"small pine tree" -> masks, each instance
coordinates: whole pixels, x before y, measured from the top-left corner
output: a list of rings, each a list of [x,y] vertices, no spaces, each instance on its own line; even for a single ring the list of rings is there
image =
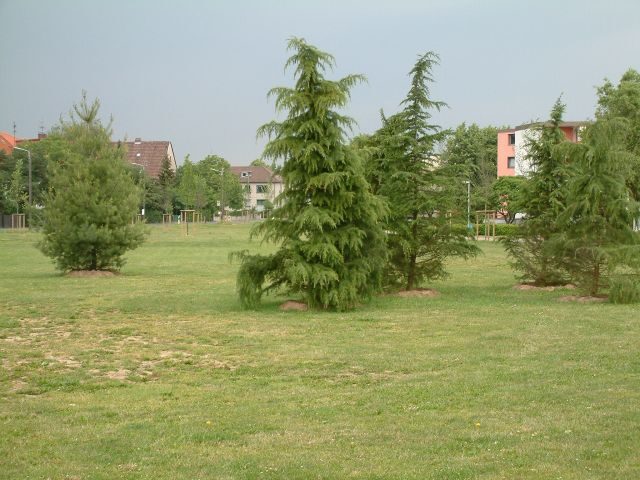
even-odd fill
[[[520,278],[538,285],[556,285],[566,282],[567,276],[549,245],[549,239],[560,231],[556,220],[565,207],[566,185],[569,175],[566,156],[559,147],[567,142],[560,128],[565,107],[559,98],[552,108],[550,121],[539,126],[531,138],[527,139],[527,159],[532,168],[532,173],[523,186],[520,203],[525,214],[525,221],[521,226],[517,235],[502,239],[508,254],[512,260],[512,267],[521,274]]]
[[[266,256],[241,253],[242,262],[237,281],[241,301],[247,307],[255,306],[265,291],[279,287],[302,294],[310,307],[342,310],[352,308],[379,289],[385,256],[383,234],[378,222],[384,211],[384,205],[371,194],[360,160],[344,142],[344,129],[351,127],[353,120],[333,110],[347,105],[350,88],[364,79],[359,75],[351,75],[337,81],[325,79],[323,72],[334,64],[334,57],[294,37],[287,46],[294,52],[285,65],[294,69],[296,79],[295,88],[273,88],[269,94],[276,97],[276,108],[288,112],[286,120],[265,124],[258,132],[271,138],[264,151],[265,158],[284,159],[282,174],[284,185],[280,205],[267,220],[257,226],[253,234],[280,245],[276,253]]]
[[[401,285],[408,290],[414,289],[425,279],[433,280],[447,276],[445,262],[447,258],[456,256],[467,258],[478,253],[478,248],[469,242],[464,229],[456,228],[452,216],[455,212],[455,176],[449,168],[440,166],[435,148],[448,134],[438,126],[431,123],[431,110],[440,110],[446,104],[431,99],[428,84],[433,81],[431,71],[439,57],[431,51],[419,57],[411,72],[411,89],[402,104],[405,108],[399,113],[383,120],[383,126],[371,140],[376,148],[369,163],[368,174],[371,182],[377,185],[376,193],[386,198],[392,210],[384,227],[389,232],[387,242],[390,253],[390,262],[387,269],[387,283]]]
[[[110,128],[102,126],[97,117],[99,106],[98,99],[89,106],[84,93],[81,103],[75,106],[69,122],[63,122],[50,134],[65,146],[65,151],[59,155],[58,162],[50,162],[50,190],[45,200],[43,232],[43,238],[39,245],[44,254],[51,257],[61,271],[80,270],[110,270],[120,268],[124,263],[124,252],[140,245],[146,234],[142,225],[132,225],[132,219],[136,213],[140,196],[128,171],[123,151],[111,144],[110,137]]]
[[[563,265],[580,288],[591,295],[597,295],[608,286],[608,277],[619,267],[629,267],[637,269],[640,265],[640,237],[633,230],[633,221],[640,215],[640,204],[631,197],[627,179],[633,174],[634,156],[625,150],[624,140],[628,123],[620,119],[598,121],[586,130],[583,142],[579,144],[567,144],[564,149],[572,164],[573,173],[567,185],[566,208],[559,218],[560,231],[551,241],[557,257],[562,259]]]
[[[169,159],[166,155],[162,162],[160,171],[157,182],[160,188],[160,203],[164,213],[172,213],[173,211],[174,183],[175,185],[175,173],[171,167],[171,164]]]

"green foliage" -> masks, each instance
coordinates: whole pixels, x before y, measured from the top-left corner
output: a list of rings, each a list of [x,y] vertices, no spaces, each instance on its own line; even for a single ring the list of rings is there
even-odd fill
[[[285,185],[281,203],[267,220],[257,226],[252,234],[279,245],[277,252],[269,256],[238,254],[242,261],[237,281],[241,302],[248,307],[255,306],[264,292],[280,287],[302,294],[309,307],[342,310],[352,308],[380,289],[385,253],[383,235],[378,223],[384,212],[384,205],[370,193],[360,159],[344,142],[344,131],[353,124],[353,120],[340,114],[335,109],[347,106],[350,89],[364,78],[359,75],[351,75],[336,81],[325,79],[324,72],[334,64],[334,57],[294,37],[287,46],[294,52],[285,65],[293,68],[296,80],[294,88],[276,87],[268,95],[276,97],[276,109],[288,113],[282,122],[273,121],[261,127],[258,134],[269,136],[270,140],[265,148],[264,158],[285,160],[281,174]]]
[[[170,161],[168,157],[165,157],[162,163],[160,172],[156,183],[159,187],[160,192],[159,201],[161,208],[164,213],[172,213],[173,209],[175,192],[175,173],[171,167]]]
[[[629,275],[615,275],[610,278],[609,300],[611,303],[620,304],[625,304],[640,303],[640,277]]]
[[[491,126],[482,128],[475,124],[468,126],[463,123],[447,136],[441,158],[442,165],[447,165],[458,180],[453,186],[456,194],[456,207],[461,210],[466,210],[467,198],[467,190],[464,181],[471,180],[471,202],[473,210],[489,210],[495,199],[492,187],[496,181],[497,173],[497,156],[496,158],[498,128]]]
[[[267,163],[261,158],[257,158],[250,163],[251,166],[257,166],[268,167]]]
[[[51,133],[57,145],[63,146],[56,161],[50,163],[50,191],[45,200],[43,238],[39,245],[44,254],[52,258],[60,270],[110,270],[120,268],[124,263],[125,252],[138,246],[144,241],[145,233],[142,225],[133,225],[132,220],[138,208],[140,196],[129,173],[123,151],[110,143],[110,128],[102,126],[97,117],[100,102],[96,100],[88,106],[84,93],[81,103],[75,106],[69,122],[62,123]]]
[[[527,158],[532,168],[530,176],[523,185],[519,202],[526,217],[518,237],[508,237],[503,240],[507,252],[512,261],[512,267],[521,274],[520,279],[532,282],[537,285],[556,285],[565,283],[567,275],[548,241],[559,232],[558,217],[565,209],[566,201],[565,196],[569,173],[566,152],[559,146],[568,144],[560,128],[565,105],[558,99],[552,108],[550,121],[537,127],[532,137],[527,139]]]
[[[22,159],[18,159],[15,164],[15,165],[6,194],[7,202],[9,206],[14,212],[12,213],[20,213],[20,208],[25,205],[28,199],[28,194],[25,189],[25,184],[23,170],[23,163]]]
[[[429,95],[429,84],[432,80],[431,70],[439,58],[432,51],[420,56],[411,72],[411,87],[403,103],[403,111],[388,118],[383,117],[383,126],[371,138],[362,138],[354,142],[367,158],[367,174],[375,192],[387,200],[392,210],[385,223],[390,260],[386,274],[386,284],[412,289],[425,279],[432,280],[446,276],[445,262],[447,258],[458,256],[466,258],[477,254],[477,247],[468,242],[466,230],[461,232],[451,226],[456,214],[455,185],[457,180],[454,169],[447,165],[439,165],[435,147],[447,136],[439,127],[431,123],[431,110],[440,110],[446,104],[431,99]]]
[[[523,177],[515,176],[506,176],[500,178],[492,184],[493,201],[493,205],[500,216],[503,217],[506,223],[510,224],[514,222],[516,214],[523,212],[526,207],[523,197],[523,189],[526,181]]]
[[[630,68],[622,76],[619,84],[615,87],[608,79],[598,90],[598,107],[596,113],[596,117],[603,120],[607,119],[622,118],[628,122],[628,127],[622,140],[628,152],[634,153],[634,165],[627,181],[628,186],[635,200],[640,201],[640,73]]]
[[[187,209],[191,209],[195,207],[196,196],[198,193],[197,188],[203,185],[198,185],[196,180],[197,174],[193,164],[188,157],[187,157],[182,165],[177,188],[177,195],[180,200]]]
[[[582,144],[567,144],[564,151],[572,163],[572,175],[567,185],[566,208],[559,218],[560,232],[553,241],[556,254],[562,258],[562,263],[578,286],[591,295],[597,295],[607,284],[607,278],[617,267],[626,266],[638,267],[640,263],[640,240],[633,230],[633,223],[640,215],[640,204],[631,198],[627,182],[636,159],[625,148],[624,140],[628,123],[620,119],[598,121],[587,129]]]

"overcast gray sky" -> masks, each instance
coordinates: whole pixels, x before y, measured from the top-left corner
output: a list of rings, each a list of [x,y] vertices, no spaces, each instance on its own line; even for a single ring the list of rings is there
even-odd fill
[[[337,57],[334,79],[349,73],[365,73],[369,83],[355,88],[348,113],[357,120],[361,133],[374,132],[379,126],[379,109],[393,114],[409,88],[407,74],[419,54],[432,49],[442,57],[434,73],[433,97],[447,102],[450,108],[434,116],[436,123],[449,128],[463,122],[485,125],[514,125],[546,117],[557,96],[564,92],[567,120],[592,118],[596,101],[595,88],[607,77],[617,82],[626,68],[640,69],[640,0],[538,0],[534,1],[466,0],[433,1],[425,0],[238,0],[234,1],[162,0],[0,0],[0,131],[11,132],[15,120],[18,137],[34,137],[42,124],[47,131],[80,98],[82,89],[102,101],[102,118],[114,117],[114,138],[171,140],[180,163],[187,153],[196,161],[211,153],[221,155],[234,165],[246,164],[259,156],[265,141],[254,138],[257,127],[275,117],[273,105],[265,96],[271,86],[292,84],[292,76],[283,71],[288,37],[299,36]]]

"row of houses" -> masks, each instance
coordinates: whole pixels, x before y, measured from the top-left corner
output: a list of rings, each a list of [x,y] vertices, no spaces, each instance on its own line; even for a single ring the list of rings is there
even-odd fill
[[[497,177],[526,175],[532,170],[527,158],[527,139],[536,136],[541,122],[519,125],[514,128],[499,130],[497,137]],[[232,166],[230,170],[246,189],[246,208],[254,208],[259,211],[263,210],[267,202],[272,202],[283,191],[283,182],[281,177],[273,173],[269,168],[262,166]],[[175,172],[177,168],[176,158],[172,143],[168,141],[144,140],[136,138],[132,141],[120,141],[115,143],[126,148],[128,161],[133,165],[140,167],[152,178],[157,178],[161,171],[163,162],[167,157],[171,169]],[[19,139],[5,132],[0,132],[0,149],[9,154],[18,146],[43,139],[47,134],[39,134],[37,138],[27,139]],[[562,122],[559,127],[569,142],[580,142],[580,132],[588,122],[582,121]]]
[[[274,199],[282,192],[283,188],[282,178],[272,172],[269,168],[262,166],[233,166],[229,169],[238,179],[245,188],[246,196],[246,207],[255,209],[259,211],[263,210],[267,202],[273,203]],[[169,160],[169,166],[175,173],[177,169],[177,164],[172,142],[164,140],[144,140],[136,138],[132,141],[123,141],[113,142],[116,146],[126,148],[127,159],[132,165],[142,168],[151,178],[158,178],[165,158]],[[37,138],[27,139],[19,139],[6,132],[0,132],[0,149],[10,155],[16,147],[25,147],[28,143],[37,141],[46,138],[46,134],[39,134]]]

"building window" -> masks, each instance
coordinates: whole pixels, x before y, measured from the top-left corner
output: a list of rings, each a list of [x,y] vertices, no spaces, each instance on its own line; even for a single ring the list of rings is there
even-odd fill
[[[512,169],[515,168],[515,157],[508,157],[507,160],[507,167]]]
[[[256,193],[263,194],[268,193],[269,191],[269,186],[265,184],[260,184],[256,185]]]
[[[512,133],[508,134],[508,145],[514,145],[515,143],[515,133]]]
[[[258,199],[257,202],[257,206],[259,206],[264,207],[265,203],[266,200],[264,199]]]

